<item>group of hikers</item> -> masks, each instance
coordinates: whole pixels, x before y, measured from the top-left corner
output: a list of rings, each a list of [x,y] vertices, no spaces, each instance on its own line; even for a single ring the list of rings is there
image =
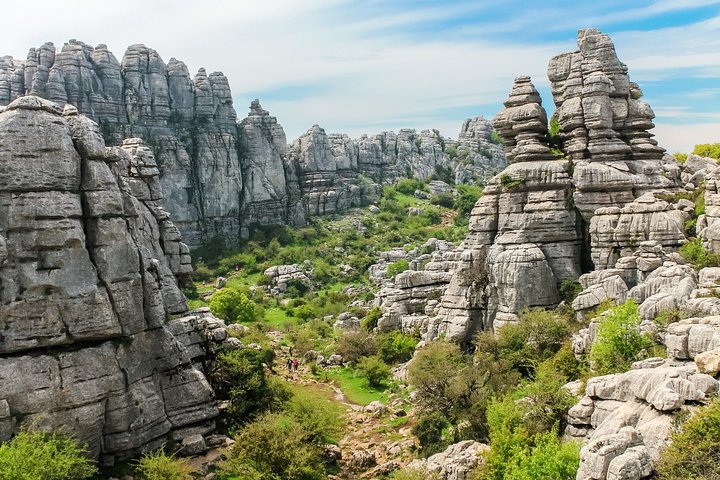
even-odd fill
[[[297,359],[288,358],[287,363],[286,361],[286,366],[289,371],[297,371],[299,363],[298,359],[296,358]]]

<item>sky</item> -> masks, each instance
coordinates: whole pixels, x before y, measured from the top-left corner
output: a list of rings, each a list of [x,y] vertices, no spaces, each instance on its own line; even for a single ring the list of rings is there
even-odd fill
[[[58,47],[73,38],[94,46],[105,42],[120,60],[128,45],[140,43],[155,49],[166,62],[173,56],[187,64],[192,74],[202,67],[228,75],[239,117],[246,116],[250,102],[257,97],[265,109],[277,117],[291,142],[316,123],[330,132],[343,132],[355,137],[387,130],[437,128],[445,136],[456,138],[464,119],[481,115],[491,119],[502,107],[516,76],[529,74],[540,91],[549,115],[554,109],[546,75],[547,61],[556,54],[576,50],[577,29],[595,27],[612,36],[620,59],[628,65],[631,80],[639,83],[656,114],[656,138],[669,152],[690,151],[695,143],[720,142],[720,0],[558,0],[541,2],[529,0],[219,0],[193,1],[147,0],[99,1],[79,0],[35,0],[29,4],[8,1],[3,7],[3,25],[0,29],[0,54],[24,59],[29,48],[51,40]]]

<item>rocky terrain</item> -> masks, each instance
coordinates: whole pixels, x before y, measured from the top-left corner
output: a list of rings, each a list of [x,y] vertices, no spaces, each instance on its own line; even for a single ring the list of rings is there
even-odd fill
[[[212,344],[222,344],[226,338],[224,324],[205,311],[190,314],[178,283],[186,282],[191,271],[188,249],[163,207],[156,162],[150,149],[139,139],[126,139],[121,146],[106,148],[97,125],[68,104],[63,111],[55,104],[35,96],[24,96],[0,110],[0,385],[0,441],[6,441],[23,423],[48,429],[69,428],[107,465],[136,453],[140,449],[158,446],[170,439],[180,444],[188,437],[204,445],[203,435],[212,433],[218,411],[212,390],[203,372],[202,362]]]
[[[278,120],[260,107],[258,100],[252,102],[248,116],[238,123],[228,80],[221,72],[208,73],[202,67],[192,78],[186,65],[172,57],[166,64],[156,51],[143,45],[131,45],[120,62],[104,45],[93,47],[72,39],[58,51],[51,42],[30,50],[25,61],[0,56],[0,107],[23,95],[36,95],[61,105],[70,104],[99,124],[106,142],[120,145],[125,138],[142,137],[157,159],[163,207],[170,213],[188,245],[197,246],[219,234],[229,239],[245,236],[253,225],[303,225],[310,216],[336,213],[377,200],[382,185],[406,176],[426,179],[442,167],[455,182],[473,182],[487,178],[506,165],[501,147],[492,141],[490,123],[481,117],[465,121],[457,141],[444,138],[436,131],[401,130],[398,134],[387,132],[354,140],[343,134],[328,134],[316,125],[289,146]]]
[[[688,240],[686,229],[696,205],[685,197],[704,184],[708,211],[697,219],[697,231],[705,247],[717,253],[717,162],[692,155],[683,166],[656,144],[649,132],[654,115],[637,84],[631,82],[608,36],[592,28],[578,33],[578,50],[552,58],[547,69],[557,110],[553,116],[559,132],[553,137],[539,94],[528,77],[517,77],[504,109],[493,120],[494,129],[504,138],[508,167],[490,181],[472,213],[469,234],[458,248],[443,253],[443,258],[455,265],[433,282],[437,259],[399,275],[387,284],[377,303],[384,311],[378,325],[419,327],[425,340],[443,337],[466,343],[478,330],[495,330],[509,322],[516,322],[519,311],[529,307],[554,307],[560,303],[559,287],[563,281],[579,278],[583,290],[571,305],[580,319],[604,302],[636,301],[643,321],[640,328],[652,334],[666,347],[668,359],[654,358],[635,363],[629,372],[590,378],[577,405],[570,410],[566,435],[584,442],[577,479],[649,479],[675,425],[677,413],[697,408],[718,393],[718,328],[717,267],[696,270],[675,251]],[[573,348],[577,356],[589,353],[600,318],[574,337]],[[652,321],[663,312],[680,312],[689,317],[662,330]],[[438,303],[419,292],[423,281],[439,285],[430,296],[442,295]]]

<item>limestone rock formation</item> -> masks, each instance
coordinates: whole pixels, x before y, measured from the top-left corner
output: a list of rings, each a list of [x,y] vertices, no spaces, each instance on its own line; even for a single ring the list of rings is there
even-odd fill
[[[451,445],[444,451],[433,455],[426,459],[416,459],[409,463],[407,469],[414,469],[436,474],[443,480],[466,480],[471,470],[483,463],[482,454],[488,451],[491,448],[484,444],[470,440],[467,440]]]
[[[212,431],[217,410],[213,392],[197,363],[205,356],[206,342],[226,340],[222,324],[206,312],[174,319],[189,310],[177,282],[190,272],[188,251],[167,213],[159,205],[163,198],[158,183],[158,170],[152,152],[137,139],[126,140],[121,147],[106,148],[97,124],[68,107],[64,111],[55,104],[33,95],[13,100],[0,115],[0,376],[1,392],[0,442],[6,440],[24,422],[46,429],[69,428],[107,463],[129,456],[141,448],[158,446],[170,435],[181,439],[184,431],[202,434]],[[52,49],[44,49],[39,58],[44,60]]]
[[[23,95],[37,95],[62,105],[69,104],[100,125],[105,141],[120,145],[125,138],[141,137],[153,151],[157,164],[164,205],[188,244],[198,246],[219,234],[231,241],[258,225],[303,225],[309,216],[341,213],[349,208],[377,200],[384,184],[409,176],[427,179],[439,168],[458,182],[481,181],[505,165],[501,148],[492,142],[490,123],[480,117],[464,122],[458,142],[443,138],[436,130],[417,131],[408,129],[352,140],[345,134],[327,134],[317,125],[288,147],[284,131],[275,118],[253,100],[249,115],[238,124],[228,80],[221,72],[209,73],[201,67],[193,78],[184,63],[172,57],[166,64],[156,51],[141,44],[129,46],[120,62],[103,44],[94,47],[72,39],[58,51],[51,42],[30,50],[24,62],[8,57],[0,57],[0,108]]]

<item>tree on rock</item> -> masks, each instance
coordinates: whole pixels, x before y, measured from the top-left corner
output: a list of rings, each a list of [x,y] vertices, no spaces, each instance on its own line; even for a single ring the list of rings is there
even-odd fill
[[[232,288],[222,288],[213,294],[209,303],[209,307],[213,315],[229,322],[251,322],[257,319],[259,315],[259,309],[257,305],[244,294]]]

